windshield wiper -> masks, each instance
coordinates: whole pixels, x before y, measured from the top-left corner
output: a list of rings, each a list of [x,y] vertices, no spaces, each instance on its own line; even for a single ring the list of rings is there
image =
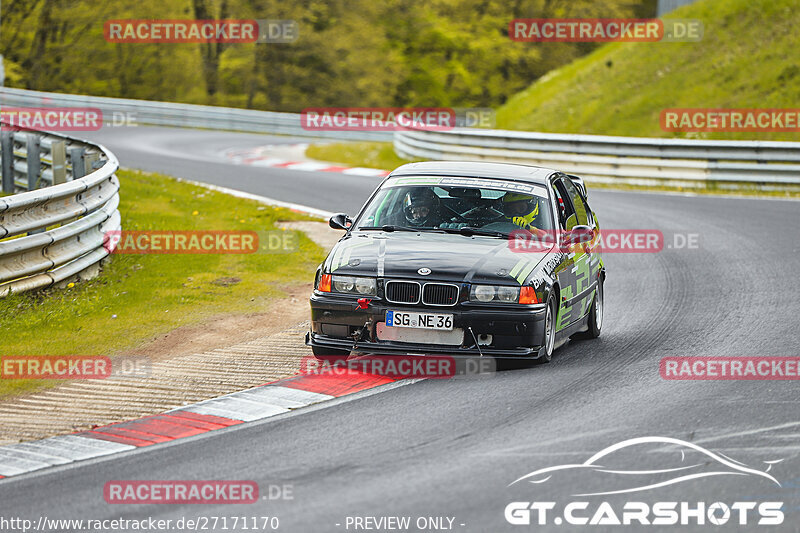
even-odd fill
[[[467,226],[459,228],[442,228],[443,231],[450,233],[459,234],[467,236],[471,236],[475,235],[496,237],[501,238],[509,238],[510,234],[494,230],[486,230]]]
[[[415,228],[403,226],[391,225],[385,225],[381,226],[373,226],[359,227],[358,231],[377,231],[392,232],[396,231],[417,232],[441,232],[471,236],[475,235],[486,236],[501,238],[509,238],[511,234],[493,230],[486,230],[467,226],[460,228],[443,228],[423,227]]]
[[[361,231],[382,231],[386,232],[401,231],[417,232],[422,230],[424,228],[414,228],[402,226],[390,225],[385,225],[381,226],[373,226],[359,227],[358,230]]]

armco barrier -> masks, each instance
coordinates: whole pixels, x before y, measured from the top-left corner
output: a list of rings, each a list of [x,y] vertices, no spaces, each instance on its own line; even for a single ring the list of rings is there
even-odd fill
[[[404,131],[395,133],[394,147],[399,156],[411,159],[466,160],[504,161],[550,167],[579,175],[590,182],[625,183],[636,185],[664,185],[688,187],[705,187],[710,185],[733,188],[744,184],[766,188],[794,188],[800,185],[800,143],[789,142],[739,141],[716,141],[622,137],[458,128],[450,131]]]
[[[110,253],[103,243],[107,232],[122,229],[119,211],[119,182],[114,174],[119,166],[115,155],[103,147],[52,133],[3,131],[0,152],[2,163],[4,191],[29,190],[0,198],[0,297],[75,279],[87,279],[98,274],[100,261]]]
[[[8,88],[0,88],[0,105],[8,107],[87,107],[101,109],[105,123],[116,119],[123,121],[127,116],[142,124],[238,131],[348,140],[370,140],[391,142],[393,133],[389,131],[324,131],[303,129],[299,114],[262,111],[246,109],[103,97],[42,92]]]
[[[99,108],[107,119],[115,114],[131,114],[138,123],[171,126],[260,132],[310,137],[325,137],[343,140],[394,140],[395,151],[401,156],[412,159],[485,160],[516,162],[551,167],[579,175],[590,182],[625,183],[635,185],[663,185],[689,187],[737,188],[742,186],[780,189],[800,187],[800,142],[722,141],[621,137],[527,132],[465,128],[442,131],[413,130],[392,132],[370,131],[307,131],[302,128],[299,114],[279,113],[241,109],[64,94],[0,88],[0,105],[23,107],[84,107]],[[54,155],[53,169],[45,158],[41,181],[50,179],[57,165]],[[15,137],[15,144],[22,155],[22,142]],[[42,141],[43,150],[48,150],[47,141]]]

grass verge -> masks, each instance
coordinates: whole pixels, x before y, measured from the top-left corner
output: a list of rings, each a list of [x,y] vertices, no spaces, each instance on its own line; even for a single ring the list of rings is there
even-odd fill
[[[324,251],[302,233],[296,232],[297,250],[290,253],[262,253],[229,255],[113,255],[99,278],[75,284],[66,289],[50,289],[14,295],[0,300],[0,355],[110,355],[134,348],[160,334],[222,314],[264,312],[272,300],[284,295],[282,288],[312,279],[315,268],[324,257]],[[125,170],[118,173],[121,185],[120,206],[124,230],[274,230],[279,220],[299,220],[311,218],[282,208],[275,208],[175,180],[167,176]],[[4,380],[0,381],[0,395],[22,392],[45,385],[42,380]]]
[[[341,143],[319,144],[309,146],[306,151],[306,156],[315,159],[357,167],[362,167],[391,170],[412,161],[401,158],[394,152],[392,143],[386,142],[353,142],[351,143]]]
[[[701,0],[670,13],[665,19],[700,19],[704,25],[704,36],[699,42],[612,43],[602,46],[592,53],[546,75],[513,97],[497,111],[497,128],[548,132],[653,137],[681,137],[706,139],[773,140],[799,141],[798,132],[680,133],[665,132],[661,129],[659,119],[662,109],[670,108],[796,108],[800,92],[800,67],[793,58],[797,56],[797,27],[800,22],[800,11],[795,0],[754,1],[750,0]]]

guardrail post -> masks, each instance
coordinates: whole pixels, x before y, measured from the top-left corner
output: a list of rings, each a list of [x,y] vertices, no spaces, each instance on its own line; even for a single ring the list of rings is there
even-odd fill
[[[84,153],[84,163],[85,169],[87,174],[93,172],[95,169],[95,165],[94,167],[95,162],[99,160],[99,155],[95,152]]]
[[[34,134],[28,134],[26,147],[27,155],[27,189],[31,191],[37,188],[41,168],[40,153],[40,141],[38,136]]]
[[[69,155],[72,168],[72,173],[71,180],[79,179],[86,175],[86,168],[84,162],[84,148],[80,147],[73,147],[69,149]]]
[[[66,145],[65,141],[51,141],[51,155],[53,179],[53,185],[64,183],[66,182]]]
[[[6,193],[13,194],[15,189],[14,178],[14,164],[13,145],[13,133],[8,131],[2,131],[0,134],[0,152],[2,155],[2,191]]]

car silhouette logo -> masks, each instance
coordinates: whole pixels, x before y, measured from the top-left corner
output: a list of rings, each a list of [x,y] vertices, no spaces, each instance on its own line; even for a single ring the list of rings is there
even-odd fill
[[[418,274],[425,276],[429,275],[431,273],[431,269],[427,268],[428,267],[424,267],[417,270]]]
[[[719,453],[715,453],[690,442],[668,437],[641,437],[624,441],[605,448],[580,464],[566,464],[539,469],[521,477],[509,484],[510,486],[523,481],[534,484],[543,484],[563,471],[570,470],[576,475],[581,475],[581,485],[584,489],[590,486],[599,487],[606,483],[623,481],[612,489],[589,490],[572,496],[601,496],[637,492],[672,485],[690,480],[722,475],[753,476],[763,477],[779,486],[782,486],[769,472],[774,464],[780,463],[783,459],[762,462],[768,465],[765,471],[753,468]],[[680,452],[680,460],[670,468],[623,468],[609,466],[615,463],[613,456],[625,456],[637,448],[648,445],[660,445],[670,453]],[[689,457],[693,457],[692,462],[688,461]]]

